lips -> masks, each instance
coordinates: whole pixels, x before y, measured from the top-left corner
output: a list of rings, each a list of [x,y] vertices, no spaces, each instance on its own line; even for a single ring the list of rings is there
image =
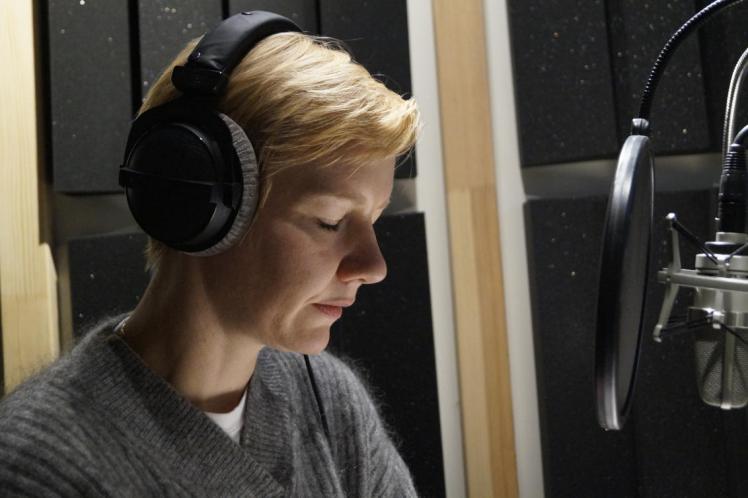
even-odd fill
[[[332,318],[337,319],[342,315],[342,306],[314,303],[314,306],[321,312],[325,315]]]

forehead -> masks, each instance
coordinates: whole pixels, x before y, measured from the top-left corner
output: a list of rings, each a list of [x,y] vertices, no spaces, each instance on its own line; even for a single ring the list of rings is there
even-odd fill
[[[324,167],[310,166],[308,165],[287,168],[272,176],[272,186],[270,197],[274,195],[280,196],[286,199],[290,197],[299,198],[317,195],[328,195],[346,197],[352,200],[363,202],[370,199],[377,202],[381,196],[389,197],[394,179],[394,157],[380,160],[369,161],[363,164],[343,164]]]

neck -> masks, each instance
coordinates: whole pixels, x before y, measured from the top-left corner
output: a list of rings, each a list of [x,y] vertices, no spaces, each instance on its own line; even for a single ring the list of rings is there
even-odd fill
[[[232,330],[221,318],[212,305],[193,257],[175,255],[157,271],[142,298],[126,323],[122,334],[125,341],[150,369],[170,383],[176,391],[201,410],[220,413],[229,411],[238,405],[254,371],[258,354],[262,346],[249,331]]]

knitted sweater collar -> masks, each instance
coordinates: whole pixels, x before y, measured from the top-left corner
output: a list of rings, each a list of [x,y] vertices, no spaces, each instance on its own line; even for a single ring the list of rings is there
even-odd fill
[[[290,409],[282,372],[275,368],[264,349],[260,354],[250,383],[245,415],[245,427],[238,446],[202,412],[183,397],[168,383],[149,369],[121,337],[113,332],[114,322],[100,329],[92,331],[73,352],[80,357],[85,387],[94,402],[126,437],[131,437],[141,450],[160,453],[157,458],[171,467],[175,472],[203,486],[213,494],[267,497],[283,495],[292,471],[291,422]]]

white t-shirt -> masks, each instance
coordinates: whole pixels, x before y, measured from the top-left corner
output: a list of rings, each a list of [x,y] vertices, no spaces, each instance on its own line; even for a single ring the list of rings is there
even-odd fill
[[[238,443],[244,420],[243,414],[247,396],[247,391],[246,389],[238,405],[232,410],[226,413],[222,413],[204,412],[207,416],[229,435],[231,439]]]

